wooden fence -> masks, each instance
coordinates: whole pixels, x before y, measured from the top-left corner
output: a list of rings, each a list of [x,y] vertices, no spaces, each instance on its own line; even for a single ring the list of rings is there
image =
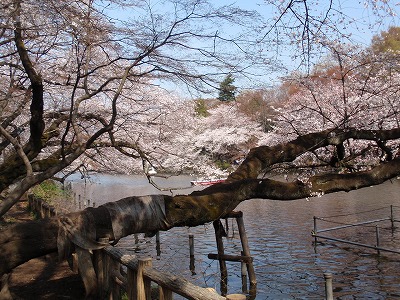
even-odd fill
[[[381,247],[380,242],[380,233],[379,227],[377,224],[386,221],[390,221],[392,232],[395,228],[394,222],[400,222],[397,218],[396,220],[393,211],[394,205],[391,205],[388,214],[390,216],[377,219],[362,221],[363,222],[348,223],[338,222],[334,220],[336,216],[324,217],[325,218],[313,216],[314,227],[312,231],[312,235],[314,238],[314,244],[317,245],[318,243],[318,238],[353,245],[376,250],[379,255],[381,250],[383,251],[400,254],[400,251],[396,249],[390,249]],[[376,224],[375,226],[376,245],[371,245],[352,241],[338,238],[332,236],[328,236],[323,233],[328,232],[333,232],[337,230],[359,226],[369,225],[370,224]],[[320,229],[317,224],[317,220],[339,224],[339,226],[332,227],[328,228]],[[348,216],[363,213],[363,212],[348,214]],[[375,210],[377,211],[385,208],[379,208]]]
[[[93,261],[96,273],[99,299],[104,299],[115,300],[120,299],[125,291],[129,300],[148,300],[156,298],[163,300],[168,300],[173,299],[173,292],[188,299],[199,300],[209,299],[210,300],[243,300],[247,297],[242,294],[232,294],[225,297],[220,295],[213,289],[200,287],[193,284],[184,278],[156,270],[152,268],[152,262],[151,258],[139,259],[134,255],[124,253],[123,250],[110,246],[103,249],[93,251]],[[52,217],[57,215],[57,211],[40,198],[29,195],[28,199],[30,209],[36,213],[41,218]],[[76,270],[77,263],[75,262],[73,268]],[[84,277],[83,273],[81,269],[81,275]],[[78,256],[74,253],[75,258]]]
[[[173,293],[179,294],[187,299],[194,299],[199,300],[208,299],[213,300],[236,299],[246,299],[246,295],[235,294],[224,297],[219,295],[214,289],[204,288],[195,285],[183,278],[164,272],[160,272],[152,268],[152,262],[151,258],[137,259],[135,255],[127,255],[120,249],[112,247],[106,247],[106,248],[95,252],[94,256],[95,266],[97,272],[99,289],[101,299],[120,299],[122,290],[126,291],[128,299],[132,299],[145,300],[157,298],[161,300],[168,300],[173,299]],[[121,271],[121,266],[125,266],[127,271]]]
[[[29,193],[28,198],[29,208],[32,212],[36,213],[38,218],[49,218],[57,215],[57,211],[54,207],[50,205],[45,201]]]

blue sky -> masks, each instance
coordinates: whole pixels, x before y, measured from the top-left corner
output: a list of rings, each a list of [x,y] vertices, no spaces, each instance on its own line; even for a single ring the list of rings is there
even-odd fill
[[[366,47],[370,44],[372,37],[390,26],[400,26],[399,18],[400,8],[398,1],[380,1],[369,0],[365,1],[347,0],[334,0],[331,7],[330,16],[332,23],[342,33],[349,35],[348,39],[342,39],[342,37],[338,37],[338,41],[360,45],[360,47]],[[256,85],[272,85],[279,82],[279,77],[295,69],[299,66],[299,61],[291,56],[300,50],[286,43],[286,47],[283,47],[276,51],[275,56],[279,61],[280,66],[284,68],[278,72],[262,73],[252,78],[238,78],[236,82],[237,85],[244,88]],[[214,6],[233,5],[246,10],[253,10],[258,12],[265,20],[266,33],[269,24],[274,23],[274,18],[277,14],[276,3],[286,5],[290,0],[272,0],[268,1],[252,0],[214,0],[210,1]],[[331,1],[325,0],[309,0],[308,3],[310,11],[310,15],[317,17],[325,13]],[[166,7],[163,0],[148,0],[149,3],[161,11]],[[226,34],[234,36],[238,29],[234,26],[218,28]],[[119,10],[110,12],[113,16],[123,19],[130,16],[128,12]],[[391,7],[395,9],[396,16],[389,13],[378,6],[386,3]],[[374,3],[378,5],[376,10],[382,14],[378,16],[374,13]],[[325,53],[319,53],[320,57],[316,56],[314,62],[324,57]],[[346,18],[351,23],[340,23],[342,17]],[[301,3],[298,6],[300,15],[303,13]],[[285,19],[285,22],[292,22],[293,17]],[[173,89],[178,90],[179,86],[169,85]],[[369,1],[369,6],[364,4]],[[265,45],[266,51],[270,50]],[[256,73],[260,70],[253,70]]]

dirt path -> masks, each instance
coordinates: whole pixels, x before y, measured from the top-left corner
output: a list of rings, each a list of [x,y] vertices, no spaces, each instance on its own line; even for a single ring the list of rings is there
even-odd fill
[[[79,275],[71,271],[66,261],[58,262],[57,253],[53,255],[48,255],[44,257],[33,259],[18,267],[13,270],[9,278],[9,289],[13,298],[14,299],[84,299],[84,288],[81,279]],[[20,202],[8,212],[0,222],[0,229],[13,223],[22,222],[33,219],[33,217],[27,209],[27,201]],[[0,300],[5,296],[0,294]]]

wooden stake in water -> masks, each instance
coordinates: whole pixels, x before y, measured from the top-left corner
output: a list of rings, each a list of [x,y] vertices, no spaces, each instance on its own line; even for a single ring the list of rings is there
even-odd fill
[[[376,243],[377,251],[378,255],[380,255],[380,251],[379,246],[380,248],[380,243],[379,228],[377,224],[376,227]]]
[[[213,222],[213,224],[215,232],[217,247],[218,254],[220,258],[219,259],[219,263],[221,276],[221,280],[220,285],[221,293],[223,296],[227,294],[227,280],[228,276],[226,264],[225,260],[221,258],[224,254],[224,249],[222,237],[223,235],[223,226],[220,219]]]
[[[189,234],[189,239],[190,257],[190,264],[189,268],[193,276],[194,274],[195,276],[195,266],[194,249],[194,236],[193,234]]]
[[[161,254],[160,239],[160,233],[161,232],[157,231],[156,236],[156,247],[157,259],[160,259]]]
[[[251,257],[250,250],[246,233],[242,216],[236,218],[237,223],[240,237],[243,249],[243,252],[245,256]],[[254,267],[252,262],[248,264],[247,263],[247,268],[250,284],[252,286],[256,286],[257,281],[256,278]]]
[[[390,208],[391,216],[390,214],[391,225],[391,229],[394,230],[394,218],[393,209],[393,205],[391,205]]]
[[[314,216],[313,218],[314,226],[313,235],[314,233],[314,242],[316,246],[317,242],[317,217]]]
[[[243,293],[247,293],[248,292],[247,285],[247,267],[246,263],[242,261],[241,264],[241,271],[242,287],[242,291]],[[241,250],[241,255],[244,256],[243,250],[242,252]]]

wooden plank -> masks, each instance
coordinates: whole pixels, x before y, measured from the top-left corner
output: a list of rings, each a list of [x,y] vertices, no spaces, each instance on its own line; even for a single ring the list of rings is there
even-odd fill
[[[220,260],[230,261],[235,262],[242,262],[247,264],[253,262],[253,258],[248,256],[231,255],[225,254],[220,254],[222,255],[216,254],[211,253],[207,255],[209,259]]]
[[[241,211],[233,211],[231,212],[230,212],[222,217],[223,219],[230,218],[238,218],[243,217],[243,212]]]

